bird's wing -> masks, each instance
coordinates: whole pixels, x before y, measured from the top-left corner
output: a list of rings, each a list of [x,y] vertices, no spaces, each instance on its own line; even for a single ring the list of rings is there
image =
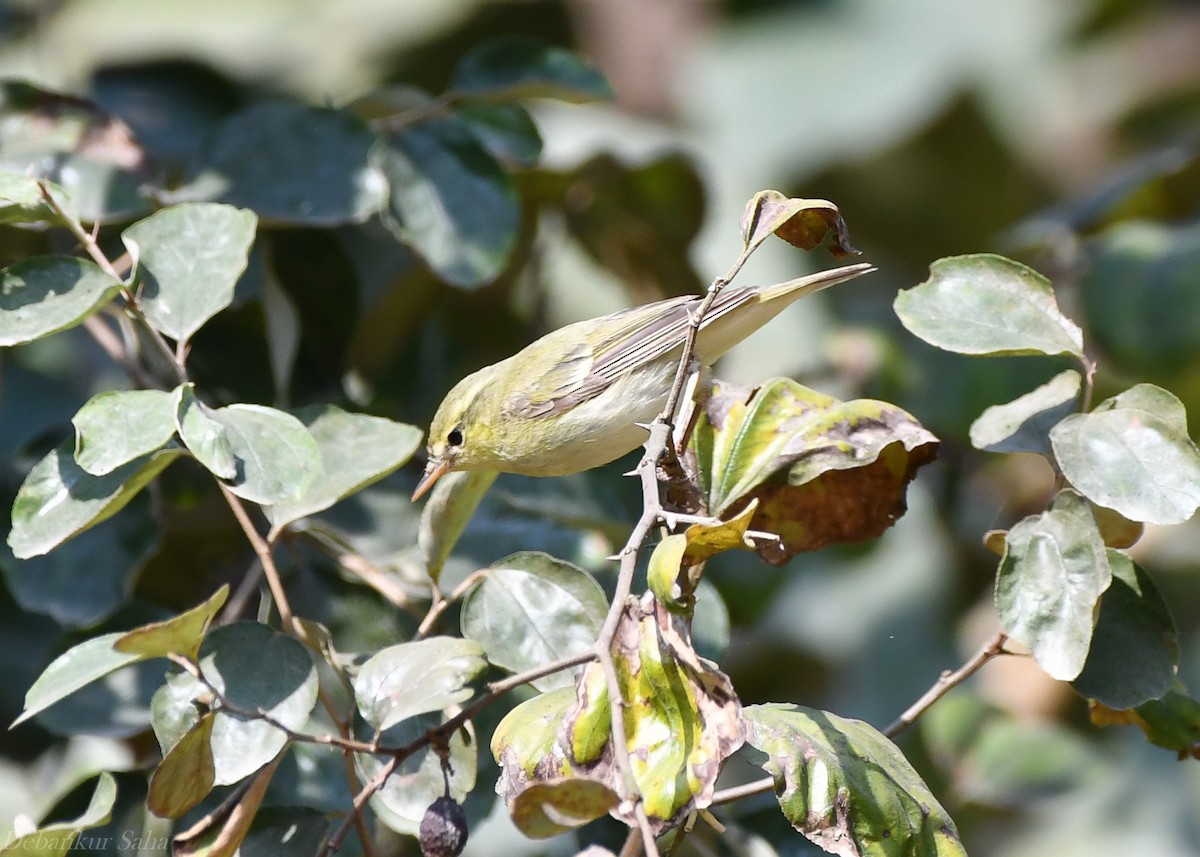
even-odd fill
[[[624,310],[591,323],[604,328],[603,339],[591,342],[569,327],[550,335],[563,335],[563,348],[542,347],[521,362],[520,374],[530,380],[506,399],[504,410],[512,415],[528,418],[558,415],[601,394],[618,378],[682,346],[685,341],[691,313],[699,307],[700,299],[694,296],[683,296]],[[722,291],[704,318],[704,326],[754,298],[753,289],[738,288]]]

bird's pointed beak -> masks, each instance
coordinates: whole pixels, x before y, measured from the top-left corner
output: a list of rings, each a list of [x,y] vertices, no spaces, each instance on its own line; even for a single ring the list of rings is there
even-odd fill
[[[428,463],[412,495],[412,500],[415,502],[431,489],[440,477],[450,470],[451,463],[449,458],[431,458]]]

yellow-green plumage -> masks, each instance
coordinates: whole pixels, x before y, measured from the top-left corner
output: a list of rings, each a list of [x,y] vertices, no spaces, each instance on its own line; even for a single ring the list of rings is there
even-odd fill
[[[575,473],[605,464],[642,444],[647,434],[635,425],[652,421],[664,407],[692,313],[700,307],[701,297],[687,296],[656,302],[565,326],[537,340],[513,356],[464,378],[447,394],[432,421],[428,443],[429,464],[414,496],[419,497],[445,472],[456,470],[487,470],[543,476]],[[706,315],[697,336],[696,357],[706,367],[800,297],[873,270],[868,264],[833,269],[774,286],[724,289]]]

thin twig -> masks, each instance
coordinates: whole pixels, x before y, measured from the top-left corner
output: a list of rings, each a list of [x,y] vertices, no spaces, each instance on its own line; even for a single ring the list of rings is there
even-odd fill
[[[481,569],[469,575],[447,596],[443,595],[439,590],[435,589],[435,596],[426,615],[421,622],[414,637],[415,640],[423,639],[429,632],[437,620],[448,607],[461,598],[485,576],[491,569]]]
[[[937,682],[882,732],[889,738],[893,738],[910,726],[930,707],[948,692],[971,676],[992,659],[1006,653],[1005,646],[1007,635],[1001,631],[988,641],[969,659],[958,670],[942,673]]]
[[[296,633],[298,629],[277,567],[274,561],[270,545],[259,533],[241,500],[223,481],[215,480],[243,532],[258,558],[273,599],[280,614],[281,624],[291,633]]]

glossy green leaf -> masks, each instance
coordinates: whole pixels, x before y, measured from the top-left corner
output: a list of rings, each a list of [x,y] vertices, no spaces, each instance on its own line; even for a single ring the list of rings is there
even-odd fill
[[[463,601],[461,623],[463,636],[479,643],[489,662],[514,672],[520,672],[587,651],[593,644],[603,624],[608,607],[603,591],[594,578],[578,567],[543,553],[527,552],[512,555],[493,564],[485,576]],[[540,690],[574,684],[573,671],[563,671],[532,682]]]
[[[542,140],[536,125],[526,109],[516,104],[495,104],[475,102],[459,105],[455,110],[455,115],[467,125],[475,137],[492,156],[503,163],[509,163],[522,167],[531,167],[536,165],[542,150]]]
[[[511,100],[527,98],[551,98],[576,103],[611,99],[612,92],[602,74],[572,51],[523,37],[509,37],[484,43],[464,56],[457,66],[450,88],[455,94],[498,100]]]
[[[271,762],[288,741],[286,733],[265,720],[245,716],[246,712],[264,711],[276,722],[297,732],[304,727],[317,701],[317,674],[306,648],[296,640],[257,622],[241,622],[217,628],[207,635],[200,651],[200,668],[204,676],[240,714],[223,711],[206,687],[185,673],[174,674],[154,698],[154,729],[164,750],[169,751],[199,719],[194,701],[201,700],[216,711],[211,740],[216,786],[236,783]]]
[[[422,434],[416,427],[369,415],[348,413],[332,405],[316,405],[299,410],[294,414],[307,429],[318,446],[322,468],[303,495],[296,502],[269,506],[265,510],[275,530],[302,517],[324,510],[346,496],[384,477],[408,461],[419,446]]]
[[[22,609],[47,615],[65,627],[90,627],[111,615],[128,600],[137,574],[160,545],[160,527],[148,493],[141,493],[116,515],[43,555],[18,561],[0,546],[0,567],[9,591]]]
[[[223,479],[234,479],[238,473],[238,462],[223,423],[213,415],[213,410],[205,405],[195,396],[194,385],[186,384],[177,387],[173,393],[175,408],[175,424],[181,440],[196,460],[213,474]]]
[[[536,839],[553,837],[577,828],[605,815],[620,803],[620,797],[608,785],[587,779],[565,778],[559,780],[536,783],[517,795],[510,806],[510,814],[515,825],[525,836]]]
[[[116,670],[142,659],[140,655],[118,652],[113,647],[114,642],[122,636],[120,632],[96,636],[77,645],[60,654],[42,673],[26,693],[24,708],[20,716],[13,723],[11,728],[24,722],[68,695]]]
[[[371,165],[369,155],[376,138],[365,122],[344,111],[312,107],[282,102],[259,102],[227,118],[190,167],[191,184],[172,196],[177,198],[212,199],[255,211],[263,221],[316,226],[331,226],[364,221],[378,210],[384,186],[377,172]]]
[[[825,852],[868,857],[966,857],[954,823],[897,747],[869,724],[818,710],[787,704],[747,706],[744,713],[748,729],[746,741],[768,757],[763,766],[775,780],[776,793],[785,816],[794,827]]]
[[[35,832],[13,838],[0,847],[0,855],[24,855],[28,857],[61,857],[71,849],[72,845],[83,831],[106,823],[110,820],[117,797],[116,783],[111,774],[104,772],[99,775],[96,786],[88,805],[82,814],[69,821],[54,823],[41,828]]]
[[[156,390],[128,390],[101,393],[90,399],[76,414],[72,420],[76,432],[74,456],[80,467],[95,476],[102,476],[131,461],[154,452],[166,445],[176,433],[172,393]]]
[[[467,124],[453,118],[427,121],[390,134],[375,151],[376,160],[390,187],[384,214],[385,222],[397,238],[415,250],[438,276],[454,286],[473,288],[493,281],[505,267],[515,243],[520,220],[520,203],[513,180],[476,139]]]
[[[1054,426],[1078,409],[1082,376],[1076,370],[1066,370],[1029,393],[1007,403],[990,407],[970,426],[970,441],[976,449],[1000,453],[1023,452],[1040,453],[1048,457],[1052,454],[1049,433]]]
[[[1080,282],[1080,296],[1088,327],[1108,362],[1133,375],[1180,372],[1200,356],[1200,327],[1192,322],[1200,316],[1200,291],[1194,287],[1200,272],[1200,225],[1190,221],[1179,225],[1138,220],[1117,224],[1089,241],[1089,263],[1084,267]]]
[[[938,440],[907,413],[891,404],[870,400],[839,401],[788,379],[773,379],[752,392],[719,382],[714,384],[692,436],[699,484],[710,513],[722,516],[756,498],[760,502],[751,523],[752,529],[779,534],[780,541],[758,543],[755,549],[764,560],[778,565],[797,553],[836,543],[854,542],[879,535],[904,512],[904,491],[919,467],[933,460]]]
[[[371,798],[370,805],[384,825],[402,834],[416,835],[427,808],[448,789],[450,796],[459,802],[465,801],[476,785],[478,762],[476,745],[469,740],[464,730],[458,729],[449,737],[447,759],[449,770],[445,771],[437,752],[427,746],[406,758],[399,768]],[[428,730],[444,722],[442,715],[426,714],[406,720],[388,729],[380,738],[381,746],[402,747],[426,735]],[[366,781],[378,773],[388,759],[364,754],[356,754],[355,758],[361,778]]]
[[[836,205],[826,200],[790,198],[776,190],[765,190],[757,193],[745,206],[740,223],[745,250],[750,253],[772,234],[794,246],[804,250],[811,250],[831,240],[829,247],[831,254],[838,258],[860,253],[850,242],[848,228]]]
[[[153,695],[162,683],[164,665],[150,661],[142,660],[109,673],[75,691],[36,715],[36,724],[54,735],[69,739],[76,735],[120,740],[129,739],[144,733],[151,725],[151,702]]]
[[[193,608],[169,619],[145,625],[120,635],[114,646],[117,651],[138,655],[143,658],[164,657],[177,654],[193,661],[197,659],[205,636],[213,619],[226,602],[230,589],[228,584],[223,584],[209,599]]]
[[[1136,709],[1137,722],[1145,732],[1148,740],[1157,745],[1176,751],[1181,759],[1190,757],[1200,760],[1200,702],[1178,689],[1173,689],[1161,699],[1146,702]]]
[[[438,580],[446,562],[482,499],[497,477],[498,473],[487,471],[460,471],[447,474],[439,479],[432,490],[422,510],[418,535],[418,547],[428,575],[434,582]]]
[[[1139,384],[1097,406],[1091,413],[1067,417],[1050,434],[1056,458],[1065,476],[1077,490],[1099,505],[1113,509],[1131,520],[1162,524],[1179,524],[1191,517],[1200,505],[1200,451],[1187,433],[1187,414],[1180,400],[1170,392],[1150,384]]]
[[[39,184],[44,182],[48,190],[60,204],[69,208],[69,202],[65,191],[54,183],[39,179],[27,173],[0,167],[0,224],[26,224],[44,222],[57,222],[60,218],[51,205],[47,202],[42,194]]]
[[[93,476],[82,469],[74,460],[72,443],[67,442],[55,449],[33,467],[19,490],[12,509],[12,528],[7,539],[15,556],[22,559],[43,554],[65,541],[114,515],[181,453],[181,449],[169,447],[124,465],[103,476]]]
[[[376,653],[359,668],[353,682],[356,701],[364,718],[377,729],[384,730],[416,715],[438,711],[469,698],[473,692],[468,684],[486,668],[482,647],[475,641],[446,637],[432,637],[427,639],[388,647]]]
[[[520,703],[508,712],[493,731],[490,746],[493,757],[504,773],[497,789],[503,796],[514,797],[532,782],[546,759],[557,753],[554,764],[546,767],[556,776],[569,773],[571,768],[564,752],[555,746],[559,728],[576,700],[574,687],[561,687],[541,694]]]
[[[1109,549],[1108,556],[1113,575],[1112,583],[1101,599],[1100,608],[1087,659],[1082,671],[1073,683],[1075,691],[1112,709],[1129,709],[1163,696],[1171,687],[1179,664],[1180,650],[1174,623],[1167,606],[1148,574],[1123,553]]]
[[[248,404],[235,404],[209,412],[208,416],[223,426],[227,442],[236,462],[237,474],[228,484],[231,491],[248,500],[266,505],[293,502],[302,497],[321,471],[321,456],[319,447],[302,422],[292,415],[270,407]]]
[[[92,261],[69,256],[37,256],[20,261],[0,271],[0,346],[9,346],[29,342],[79,324],[106,305],[121,291],[122,285],[108,276]]]
[[[666,606],[673,611],[683,611],[689,604],[689,600],[685,598],[680,582],[681,568],[687,548],[687,538],[683,533],[666,535],[654,548],[648,561],[647,570],[647,588]]]
[[[1025,518],[1009,530],[996,584],[996,604],[1008,636],[1029,647],[1038,664],[1053,678],[1069,681],[1077,678],[1084,665],[1093,633],[1097,601],[1109,587],[1112,577],[1108,556],[1086,500],[1071,490],[1060,492],[1047,512]]]
[[[215,771],[211,741],[216,714],[209,712],[202,717],[164,756],[151,778],[147,798],[147,807],[159,817],[178,818],[203,800],[214,787]]]
[[[139,303],[148,320],[161,332],[176,340],[186,341],[210,318],[231,303],[236,283],[246,268],[250,246],[254,241],[257,219],[253,212],[226,205],[210,203],[185,203],[165,208],[129,227],[121,235],[133,261],[136,280],[139,285]]]
[[[931,265],[929,279],[916,287],[899,292],[893,306],[903,325],[913,334],[937,347],[958,353],[982,355],[1024,354],[1067,355],[1083,357],[1082,330],[1059,311],[1049,279],[1023,265],[1000,256],[987,253],[939,259]]]

